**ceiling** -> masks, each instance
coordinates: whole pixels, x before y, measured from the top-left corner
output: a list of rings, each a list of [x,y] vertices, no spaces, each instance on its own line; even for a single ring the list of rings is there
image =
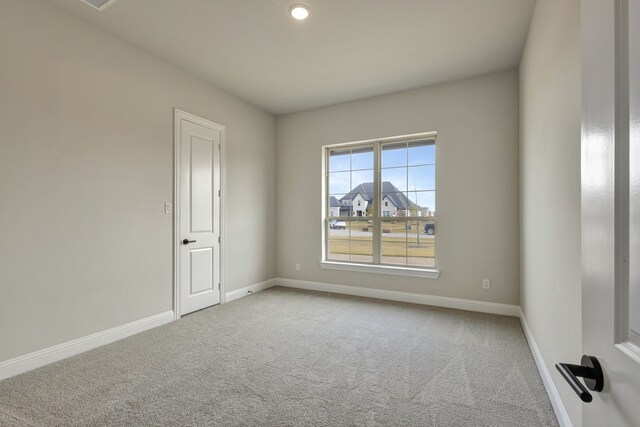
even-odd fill
[[[274,114],[282,114],[435,84],[518,66],[535,0],[154,0],[118,0],[101,13],[78,0],[48,0],[102,29]],[[287,12],[293,3],[306,3],[312,10],[307,21],[294,21]]]

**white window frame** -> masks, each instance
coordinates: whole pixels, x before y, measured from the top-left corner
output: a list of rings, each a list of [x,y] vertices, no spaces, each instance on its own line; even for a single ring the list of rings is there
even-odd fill
[[[440,272],[438,268],[438,247],[436,243],[434,262],[436,267],[404,266],[381,264],[381,227],[383,223],[397,218],[392,217],[384,217],[382,206],[381,175],[381,149],[382,145],[395,142],[412,142],[427,139],[434,139],[437,145],[437,132],[425,132],[414,134],[337,144],[322,146],[322,169],[323,173],[322,186],[322,252],[320,264],[322,268],[347,271],[354,271],[438,279]],[[330,150],[364,147],[373,145],[374,159],[374,195],[372,217],[331,217],[329,206],[329,154]],[[328,248],[329,222],[336,219],[344,221],[373,220],[373,263],[353,261],[337,261],[328,259]],[[417,216],[408,216],[401,219],[408,221],[425,221],[425,217]],[[435,197],[438,198],[437,184],[438,180],[436,179]],[[435,163],[437,169],[437,147]],[[437,222],[437,217],[432,217]]]

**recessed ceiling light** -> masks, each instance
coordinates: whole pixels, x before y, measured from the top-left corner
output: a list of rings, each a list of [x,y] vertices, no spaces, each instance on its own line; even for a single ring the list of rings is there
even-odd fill
[[[91,6],[100,11],[102,11],[116,1],[117,0],[80,0],[83,2]]]
[[[304,20],[309,16],[310,12],[310,10],[308,6],[300,4],[295,4],[297,5],[293,5],[290,9],[290,13],[293,18],[297,20]]]

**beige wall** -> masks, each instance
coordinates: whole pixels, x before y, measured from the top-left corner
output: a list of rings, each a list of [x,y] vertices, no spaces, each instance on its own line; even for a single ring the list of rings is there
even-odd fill
[[[511,304],[519,304],[518,206],[518,72],[512,70],[441,85],[358,101],[280,117],[277,121],[278,255],[278,277],[376,288]],[[318,263],[321,258],[321,186],[322,180],[321,149],[323,145],[437,130],[438,263],[442,272],[439,280],[326,270],[321,269]],[[492,279],[492,289],[488,291],[482,289],[482,278]],[[301,271],[295,271],[295,263],[301,263]]]
[[[580,0],[538,0],[520,69],[521,93],[521,135],[520,158],[521,180],[521,306],[546,363],[574,425],[581,426],[581,403],[553,366],[558,362],[577,362],[581,354],[581,281],[580,222]]]
[[[163,213],[164,202],[173,198],[173,107],[177,107],[227,126],[228,160],[228,214],[229,249],[228,290],[234,290],[275,276],[275,119],[268,114],[98,30],[45,3],[33,0],[3,0],[0,15],[0,254],[0,361],[172,309],[172,216]],[[252,210],[246,211],[246,201],[251,200]]]

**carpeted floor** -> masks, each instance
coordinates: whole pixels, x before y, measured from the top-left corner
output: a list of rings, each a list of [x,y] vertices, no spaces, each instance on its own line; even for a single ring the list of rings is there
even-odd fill
[[[517,318],[499,316],[368,299],[278,288],[273,288],[234,302],[194,313],[181,320],[16,377],[0,382],[0,426],[190,426],[194,425],[251,426],[558,426]]]

